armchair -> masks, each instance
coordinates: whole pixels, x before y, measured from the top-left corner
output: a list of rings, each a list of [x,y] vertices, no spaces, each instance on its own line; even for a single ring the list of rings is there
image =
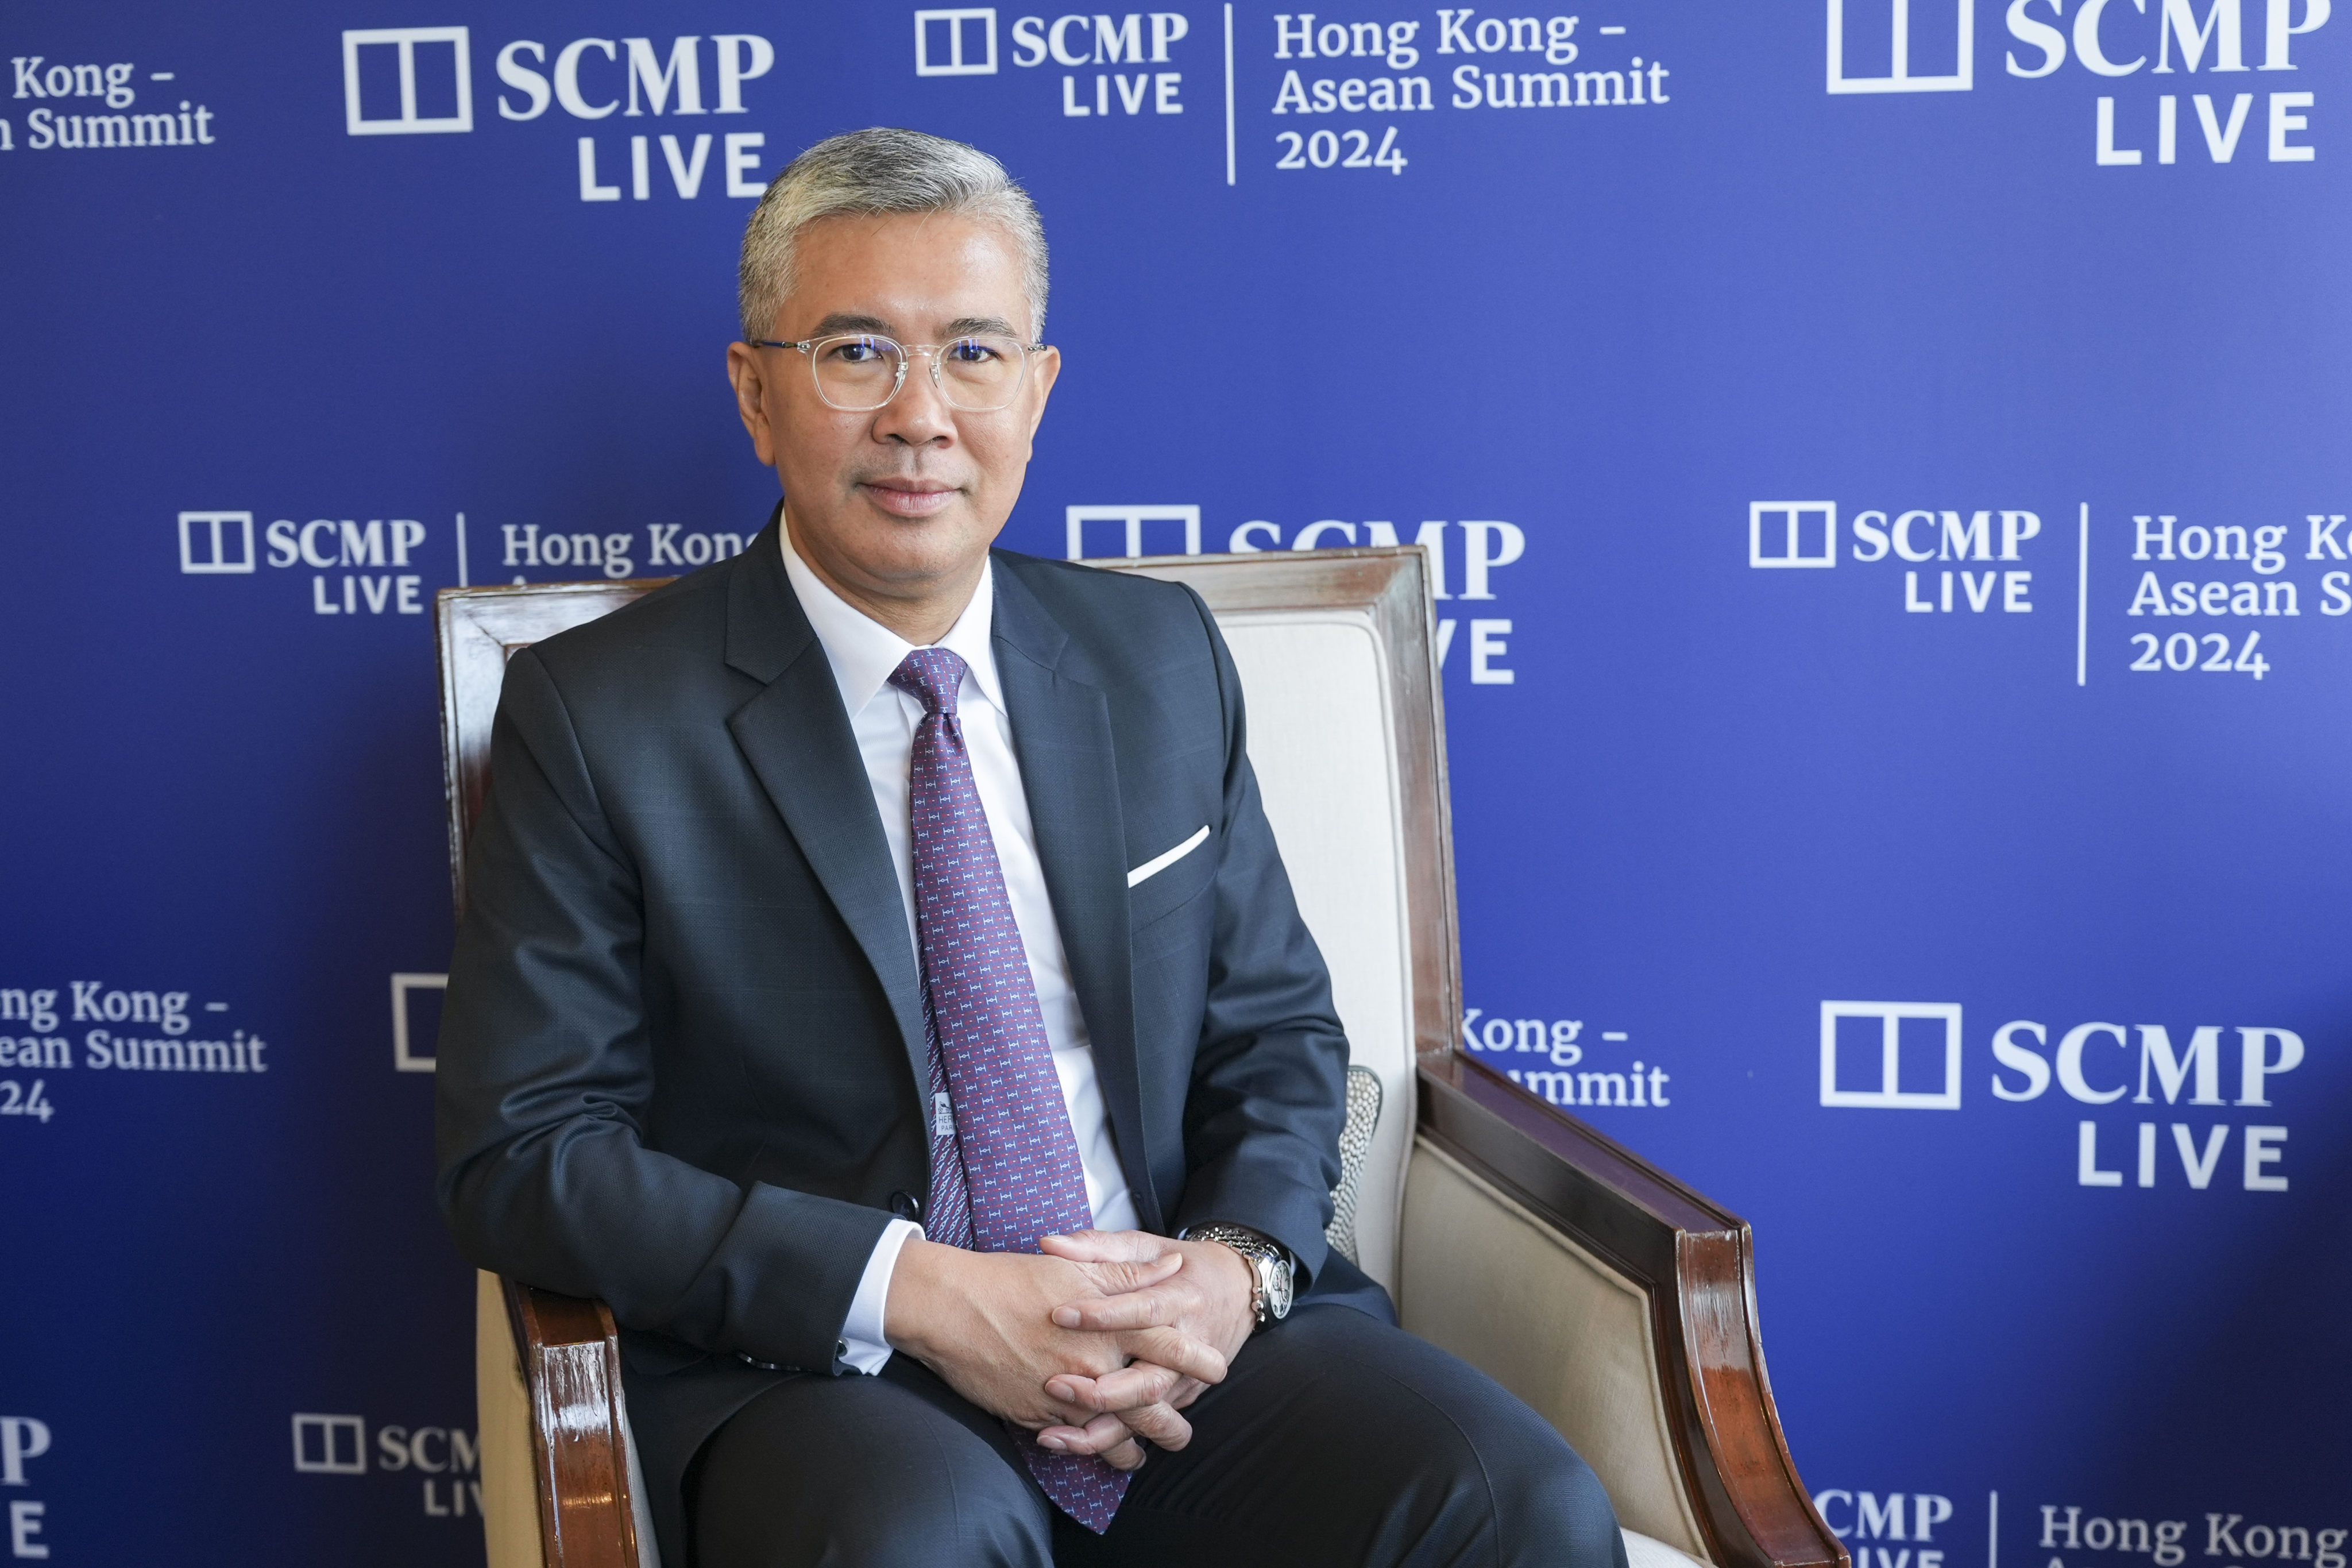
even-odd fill
[[[1333,1232],[1394,1295],[1404,1327],[1477,1364],[1548,1418],[1593,1466],[1616,1503],[1635,1568],[1849,1568],[1847,1553],[1811,1505],[1782,1436],[1759,1345],[1749,1229],[1741,1219],[1458,1050],[1460,983],[1441,701],[1427,563],[1418,546],[1107,562],[1101,564],[1191,584],[1218,617],[1250,698],[1251,756],[1306,919],[1326,954],[1353,1056],[1347,1166]],[[623,1394],[615,1325],[606,1307],[482,1274],[478,1295],[478,1389],[489,1568],[654,1568],[656,1555]],[[445,590],[437,605],[450,867],[462,910],[465,840],[488,789],[488,735],[506,659],[515,648],[614,609],[658,584],[632,581]]]

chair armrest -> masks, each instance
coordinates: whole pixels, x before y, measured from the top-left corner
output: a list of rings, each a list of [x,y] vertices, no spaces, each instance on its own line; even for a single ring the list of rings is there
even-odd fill
[[[639,1568],[641,1559],[630,1465],[616,1324],[605,1304],[525,1286],[509,1279],[500,1281],[530,1402],[544,1568]]]
[[[1423,1055],[1419,1074],[1419,1137],[1647,1294],[1657,1358],[1656,1374],[1686,1499],[1717,1568],[1849,1568],[1848,1553],[1819,1516],[1799,1478],[1778,1420],[1759,1338],[1753,1282],[1752,1237],[1747,1224],[1602,1135],[1459,1052]]]

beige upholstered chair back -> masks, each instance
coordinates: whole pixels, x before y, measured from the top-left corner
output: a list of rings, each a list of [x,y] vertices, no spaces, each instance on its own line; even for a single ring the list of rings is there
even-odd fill
[[[1176,557],[1103,563],[1190,584],[1206,599],[1234,657],[1247,700],[1247,746],[1299,906],[1331,973],[1337,1011],[1350,1037],[1351,1065],[1371,1068],[1382,1087],[1381,1112],[1358,1188],[1358,1262],[1392,1291],[1398,1285],[1397,1240],[1414,1124],[1414,1065],[1419,1049],[1444,1049],[1459,1013],[1443,770],[1424,555],[1416,547],[1295,556]]]

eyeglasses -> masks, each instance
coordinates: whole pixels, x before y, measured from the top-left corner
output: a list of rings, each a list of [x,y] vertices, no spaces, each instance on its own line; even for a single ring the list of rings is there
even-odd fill
[[[808,357],[817,395],[829,406],[845,412],[871,412],[887,405],[905,384],[909,354],[922,354],[929,360],[933,384],[950,406],[965,412],[993,412],[1011,406],[1024,384],[1029,353],[1044,350],[1043,343],[1024,345],[1010,335],[986,333],[962,337],[947,343],[906,345],[877,334],[853,333],[798,342],[752,340],[750,346],[796,350]]]

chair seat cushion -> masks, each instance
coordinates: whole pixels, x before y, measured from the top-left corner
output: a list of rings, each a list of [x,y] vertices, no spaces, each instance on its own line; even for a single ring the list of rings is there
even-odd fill
[[[1624,1541],[1629,1568],[1709,1568],[1702,1561],[1654,1538],[1627,1530],[1621,1531]]]

